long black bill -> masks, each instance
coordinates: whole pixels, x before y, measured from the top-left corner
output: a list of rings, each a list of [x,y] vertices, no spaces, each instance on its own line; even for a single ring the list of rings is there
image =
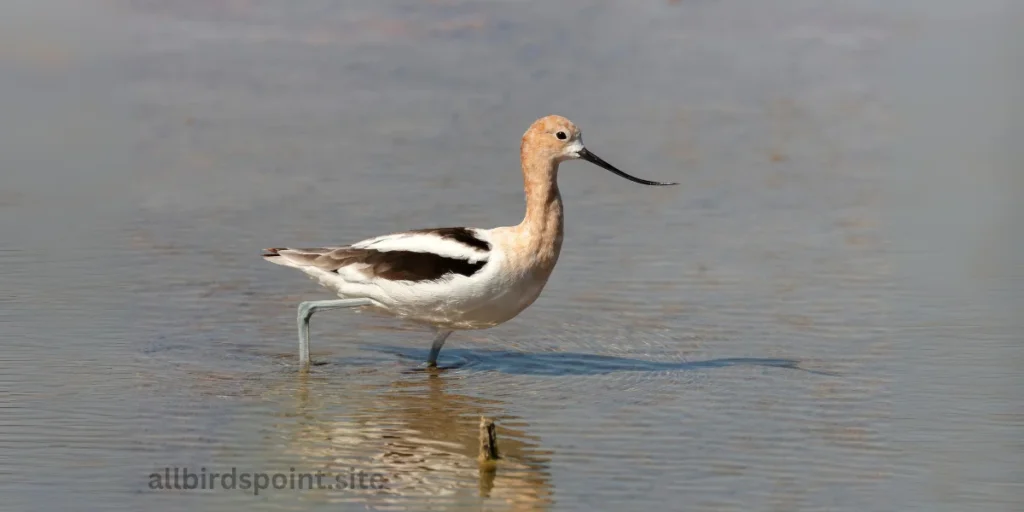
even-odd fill
[[[618,169],[602,159],[585,148],[579,150],[579,158],[585,160],[605,169],[621,177],[636,183],[654,186],[660,186],[677,185],[679,183],[651,181],[635,177],[624,172]]]

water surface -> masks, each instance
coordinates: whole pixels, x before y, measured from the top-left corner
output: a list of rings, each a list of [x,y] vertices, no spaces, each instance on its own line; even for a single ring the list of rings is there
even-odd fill
[[[1019,332],[1007,320],[1019,300],[1020,237],[1010,236],[1016,196],[1005,134],[1012,133],[1012,19],[1008,2],[633,2],[315,2],[122,0],[42,3],[19,0],[0,6],[0,411],[0,495],[11,510],[517,509],[522,510],[1017,510],[1022,493]],[[295,304],[329,296],[300,274],[259,259],[261,247],[344,243],[387,232],[427,226],[514,224],[523,214],[517,140],[535,117],[563,113],[580,125],[592,150],[630,173],[684,184],[667,190],[636,186],[582,162],[566,164],[561,175],[568,237],[558,266],[543,296],[516,320],[493,330],[455,334],[441,355],[442,373],[417,372],[431,335],[382,317],[350,312],[322,313],[313,319],[313,357],[322,363],[305,376],[296,367]],[[380,490],[151,490],[151,474],[175,467],[196,471],[377,473],[388,481]],[[496,418],[504,460],[494,474],[481,474],[475,462],[479,417]]]

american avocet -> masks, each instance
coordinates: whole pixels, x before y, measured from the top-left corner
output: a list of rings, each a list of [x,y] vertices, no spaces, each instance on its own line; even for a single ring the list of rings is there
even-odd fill
[[[452,331],[491,328],[512,319],[537,299],[555,266],[563,240],[563,207],[557,183],[559,164],[565,160],[583,159],[631,181],[646,185],[677,185],[640,179],[621,171],[586,149],[577,126],[563,116],[551,115],[534,121],[522,138],[520,154],[526,195],[526,214],[519,225],[488,229],[457,227],[414,230],[367,239],[351,245],[315,248],[271,248],[263,256],[267,261],[301,270],[338,295],[341,299],[302,302],[297,309],[301,365],[309,365],[309,321],[314,312],[321,310],[370,306],[394,316],[431,326],[436,333],[427,361],[428,366],[436,366],[437,356]]]

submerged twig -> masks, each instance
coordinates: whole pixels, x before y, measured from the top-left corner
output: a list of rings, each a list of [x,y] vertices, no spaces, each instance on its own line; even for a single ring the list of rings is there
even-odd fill
[[[482,416],[480,422],[480,451],[478,459],[482,468],[493,470],[496,466],[496,462],[500,457],[497,446],[496,426],[493,420]]]

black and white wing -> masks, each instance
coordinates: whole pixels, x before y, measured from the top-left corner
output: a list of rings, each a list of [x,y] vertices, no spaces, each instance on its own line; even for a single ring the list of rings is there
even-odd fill
[[[367,239],[351,245],[342,247],[302,248],[278,248],[266,249],[265,259],[274,263],[304,269],[314,268],[326,272],[335,273],[347,280],[432,281],[456,275],[472,276],[487,263],[491,250],[491,244],[485,231],[469,228],[456,227],[415,230]]]

